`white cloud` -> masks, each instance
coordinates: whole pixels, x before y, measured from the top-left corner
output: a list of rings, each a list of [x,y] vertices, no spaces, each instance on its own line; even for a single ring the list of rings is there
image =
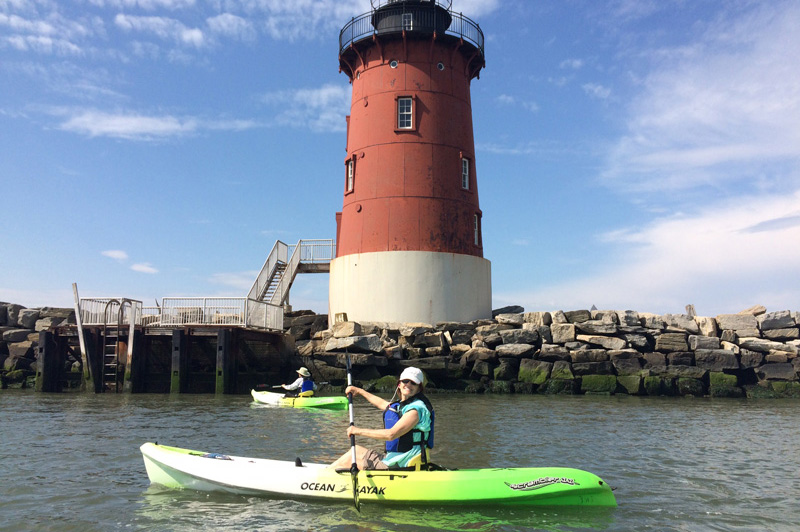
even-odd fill
[[[138,263],[131,265],[130,269],[142,273],[153,274],[158,273],[158,270],[149,263]]]
[[[171,116],[144,116],[136,114],[114,114],[93,110],[77,112],[60,125],[59,129],[87,135],[94,137],[103,136],[139,140],[185,135],[196,131],[198,124],[194,118],[182,119]]]
[[[767,172],[767,187],[796,183],[800,146],[800,73],[787,51],[800,49],[800,4],[785,2],[759,6],[737,19],[724,16],[707,31],[700,42],[672,50],[659,50],[653,57],[654,70],[644,79],[644,91],[630,104],[626,135],[620,139],[610,156],[604,178],[611,185],[642,191],[687,189],[702,185],[719,186],[724,183],[747,183]]]
[[[756,304],[762,304],[771,310],[790,309],[800,297],[800,283],[787,281],[795,278],[800,264],[800,197],[800,189],[788,194],[755,196],[726,201],[692,214],[657,219],[643,227],[600,234],[600,240],[613,248],[613,264],[595,264],[596,274],[535,290],[523,295],[496,294],[496,299],[521,301],[526,308],[544,310],[588,308],[592,305],[608,309],[681,313],[687,303],[694,303],[699,313],[706,315],[737,312]]]
[[[285,109],[277,114],[277,124],[308,129],[318,132],[340,132],[346,129],[345,117],[349,112],[351,96],[350,86],[327,84],[317,89],[299,89],[291,91],[280,91],[266,94],[263,98],[264,102]]]
[[[238,16],[228,13],[224,13],[217,16],[209,18],[206,21],[211,31],[216,34],[245,41],[250,41],[255,39],[256,33],[252,23],[248,20]]]
[[[126,31],[145,33],[151,33],[162,39],[175,41],[180,44],[189,45],[198,48],[202,47],[205,43],[205,38],[202,30],[195,28],[189,28],[181,22],[173,18],[154,16],[140,16],[128,15],[120,13],[115,16],[114,21],[117,26]]]
[[[120,9],[129,9],[138,8],[143,10],[152,11],[157,9],[180,10],[194,7],[196,4],[196,0],[88,0],[90,3],[99,7],[108,7]]]
[[[591,83],[587,83],[581,86],[585,93],[594,98],[603,100],[609,98],[611,91],[610,89],[599,84]]]
[[[128,255],[125,251],[121,250],[108,250],[100,252],[102,255],[116,260],[121,262],[128,259]]]
[[[582,60],[578,59],[569,59],[561,62],[559,66],[562,69],[568,69],[577,70],[581,68],[584,64]]]

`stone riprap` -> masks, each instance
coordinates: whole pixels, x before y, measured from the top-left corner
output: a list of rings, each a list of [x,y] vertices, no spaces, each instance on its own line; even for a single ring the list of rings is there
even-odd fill
[[[0,302],[0,388],[13,387],[32,387],[35,374],[35,368],[40,331],[49,329],[60,325],[76,323],[74,309],[49,307],[37,308],[27,308],[18,304]],[[78,361],[72,359],[66,362],[71,365]]]
[[[632,311],[579,310],[548,312],[524,312],[520,306],[493,313],[493,319],[467,323],[405,324],[343,322],[330,329],[320,328],[321,316],[312,321],[308,311],[286,315],[285,328],[296,334],[297,362],[311,368],[317,379],[334,382],[345,378],[345,351],[351,355],[355,379],[371,389],[391,389],[401,368],[412,365],[421,368],[429,378],[428,390],[450,390],[480,393],[610,394],[733,397],[800,397],[800,313],[789,311],[766,312],[760,305],[739,313],[705,317],[680,314],[659,315]]]

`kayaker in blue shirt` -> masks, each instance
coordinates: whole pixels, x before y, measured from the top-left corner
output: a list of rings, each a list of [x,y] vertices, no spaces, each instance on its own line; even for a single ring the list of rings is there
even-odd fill
[[[290,392],[285,395],[287,396],[312,397],[317,386],[313,381],[311,374],[307,368],[302,367],[296,372],[300,375],[294,382],[288,385],[283,384],[280,386]]]
[[[395,394],[400,393],[400,401],[393,403],[394,397],[388,401],[355,386],[347,386],[345,393],[363,397],[374,406],[384,412],[385,429],[371,429],[354,426],[347,427],[347,436],[359,436],[386,441],[386,453],[382,454],[356,444],[357,462],[359,469],[387,469],[391,467],[407,467],[410,461],[420,455],[423,446],[432,447],[433,408],[424,394],[424,376],[420,368],[408,367],[401,373]],[[352,462],[352,453],[348,452],[333,463],[333,468],[348,468]]]

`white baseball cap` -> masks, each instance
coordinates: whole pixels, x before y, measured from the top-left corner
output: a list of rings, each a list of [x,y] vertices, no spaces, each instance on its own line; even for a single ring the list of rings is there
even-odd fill
[[[403,380],[408,379],[418,384],[422,384],[424,380],[424,376],[423,372],[419,369],[415,367],[408,367],[404,369],[399,378],[399,380]]]

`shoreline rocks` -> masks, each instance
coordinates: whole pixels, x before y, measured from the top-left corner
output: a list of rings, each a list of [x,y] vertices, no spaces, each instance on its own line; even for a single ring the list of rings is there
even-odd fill
[[[61,325],[76,323],[74,309],[64,308],[46,307],[29,309],[21,305],[10,303],[0,302],[0,390],[8,387],[33,388],[39,339],[39,332]]]
[[[429,391],[458,391],[473,393],[614,394],[731,397],[800,397],[800,313],[786,310],[768,313],[761,305],[740,313],[705,317],[683,314],[658,315],[627,310],[578,310],[547,312],[526,312],[516,305],[511,312],[494,312],[491,320],[478,320],[468,323],[404,324],[344,322],[296,337],[298,363],[311,367],[319,380],[333,381],[342,377],[344,352],[369,354],[369,358],[353,359],[356,380],[373,389],[377,380],[395,374],[404,366],[415,365],[427,373]],[[295,331],[302,328],[298,318],[309,321],[310,310],[286,315],[284,328]]]

